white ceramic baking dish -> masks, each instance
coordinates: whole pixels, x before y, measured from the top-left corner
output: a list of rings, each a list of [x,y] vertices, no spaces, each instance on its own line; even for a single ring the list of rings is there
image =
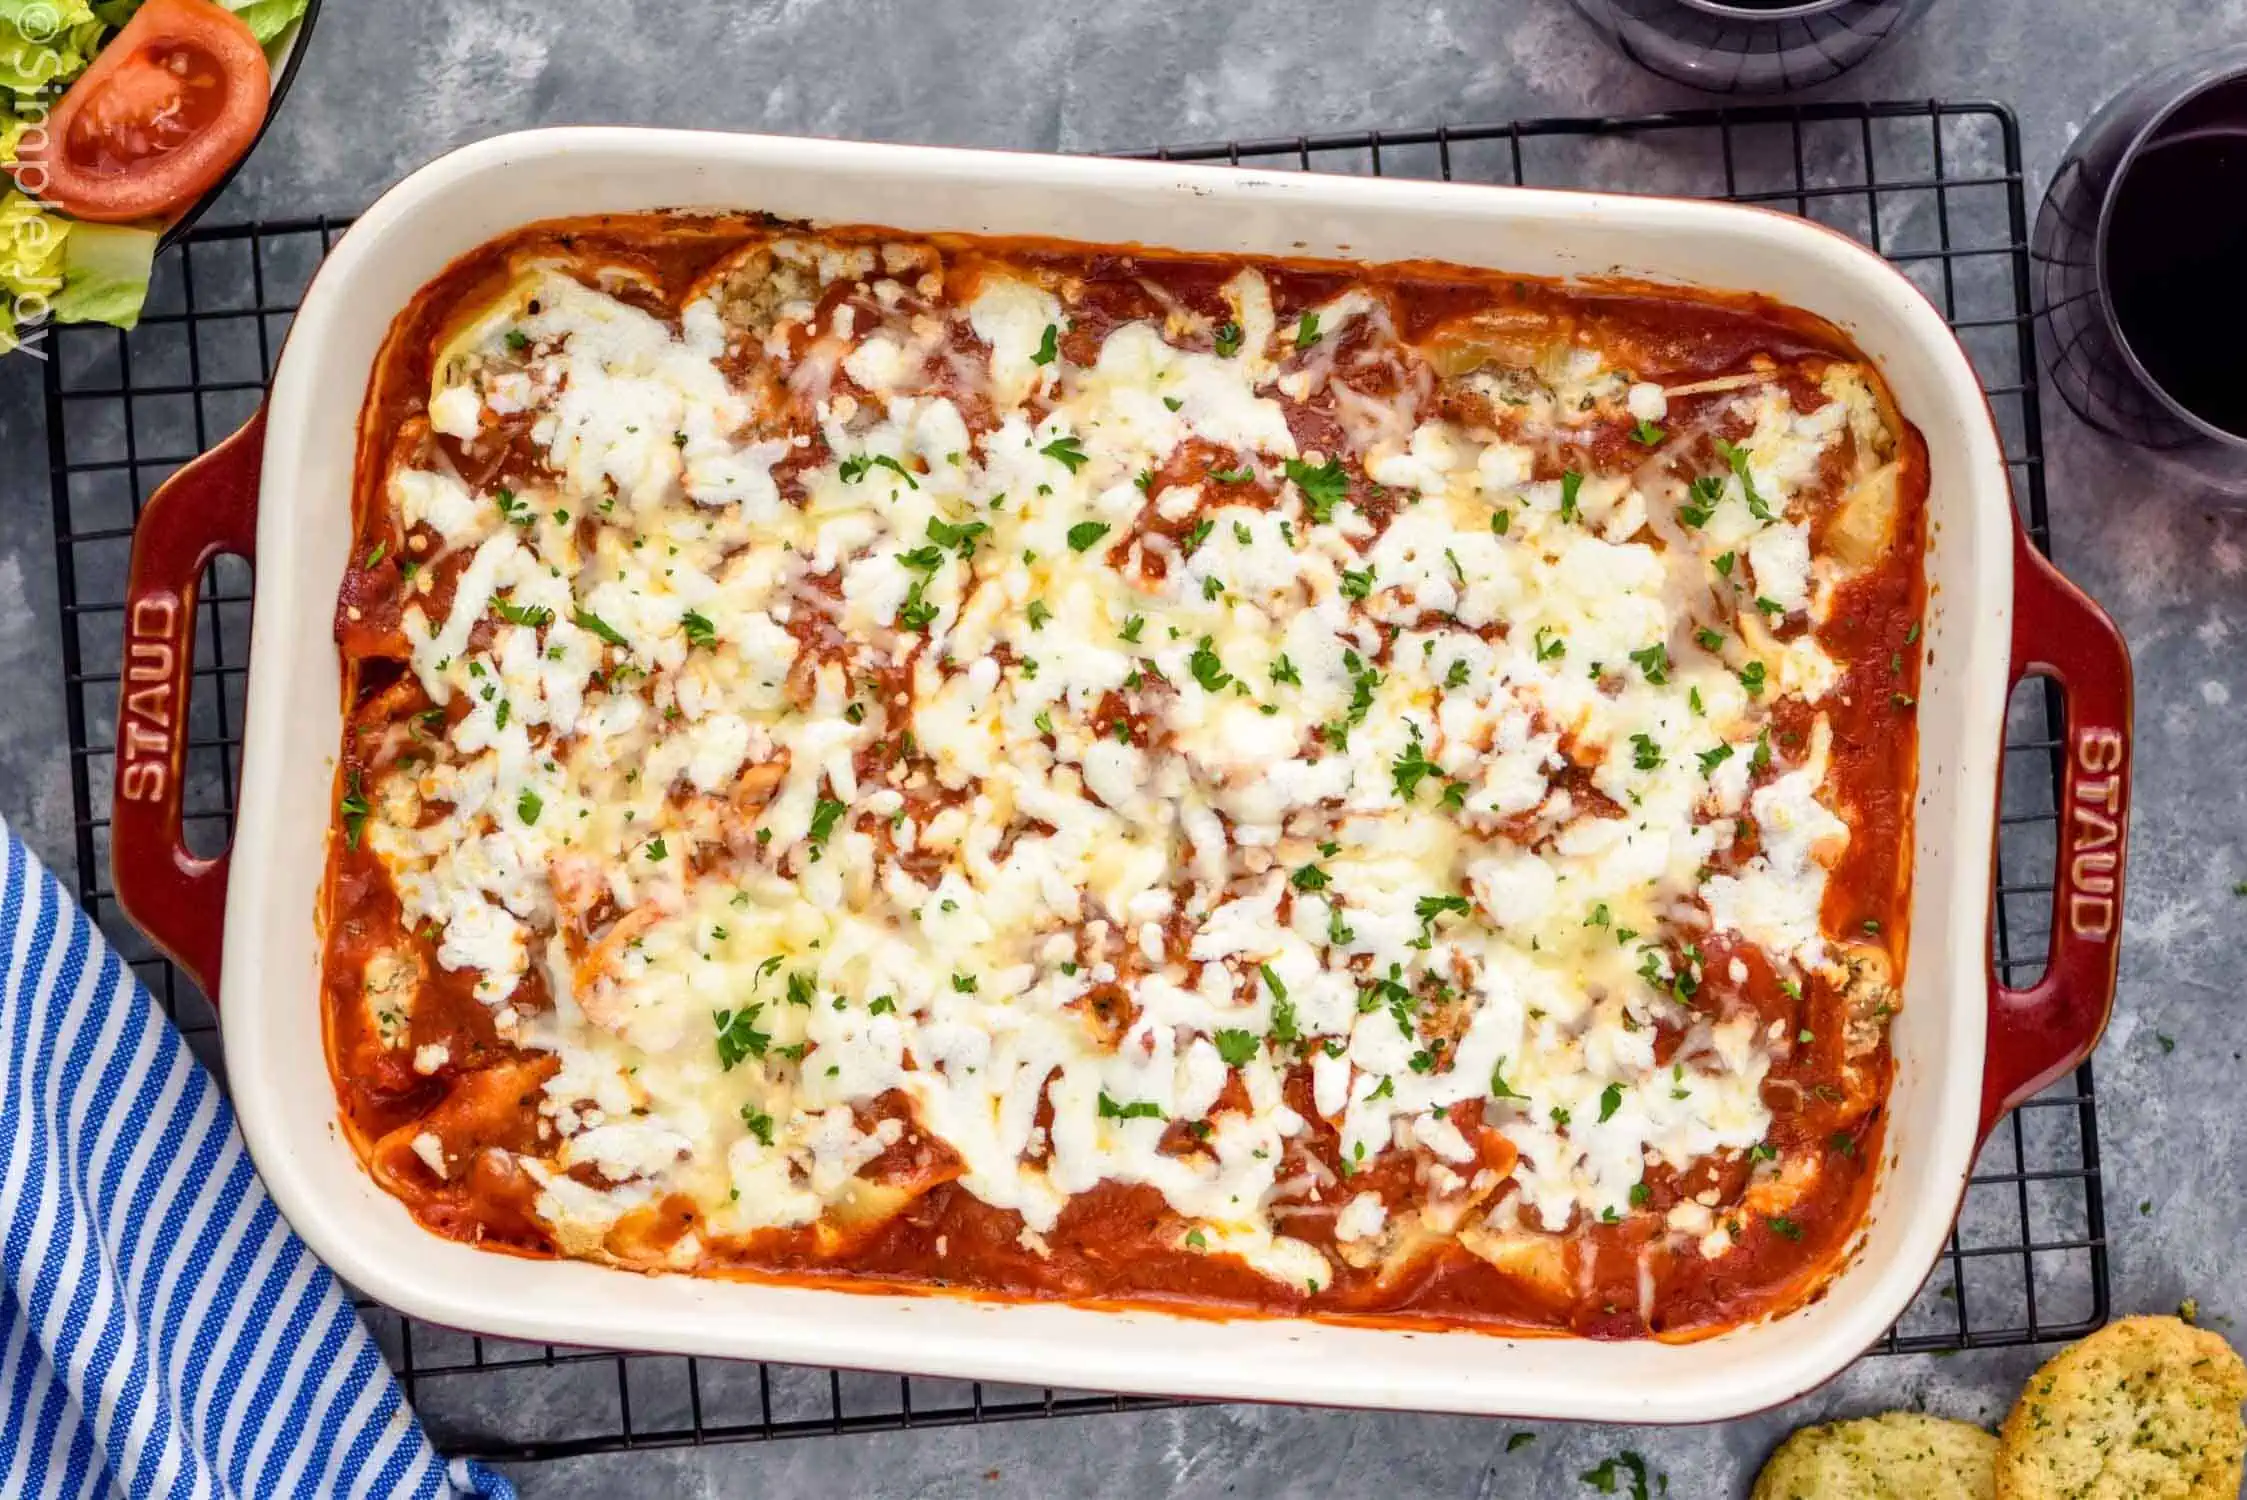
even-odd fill
[[[421,169],[388,193],[340,241],[304,298],[262,418],[175,480],[146,510],[136,540],[115,808],[115,887],[129,912],[208,986],[217,985],[233,1096],[258,1169],[291,1223],[340,1274],[385,1302],[422,1319],[517,1338],[1127,1391],[1640,1422],[1717,1419],[1783,1400],[1826,1380],[1873,1342],[1903,1310],[1941,1251],[1980,1139],[2003,1112],[2089,1052],[2111,1004],[2129,764],[2129,659],[2110,623],[2021,540],[1993,422],[1966,357],[1933,308],[1892,268],[1856,243],[1792,217],[1702,202],[716,134],[601,128],[526,132],[470,146]],[[750,208],[816,221],[1373,260],[1428,258],[1548,276],[1623,275],[1693,287],[1755,289],[1832,319],[1879,364],[1931,452],[1932,509],[1911,948],[1885,1163],[1858,1246],[1821,1297],[1781,1317],[1684,1346],[1383,1330],[1298,1320],[1197,1317],[943,1296],[879,1295],[638,1273],[484,1253],[427,1233],[363,1171],[342,1136],[322,1045],[317,908],[342,710],[331,616],[347,553],[360,402],[389,319],[454,257],[527,220],[668,206]],[[2003,713],[2011,682],[2032,671],[2062,677],[2069,693],[2064,827],[2050,976],[2028,992],[1997,988],[1989,966],[1990,880]],[[238,827],[230,858],[195,860],[178,841],[178,795],[195,578],[216,550],[255,555],[256,585]]]

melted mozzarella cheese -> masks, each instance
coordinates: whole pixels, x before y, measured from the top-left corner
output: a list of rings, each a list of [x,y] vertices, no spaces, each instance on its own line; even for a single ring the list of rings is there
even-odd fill
[[[1291,374],[1264,278],[1246,269],[1225,284],[1231,352],[1181,347],[1179,326],[1127,320],[1079,367],[1055,352],[1068,311],[1050,288],[991,271],[960,309],[911,310],[901,282],[861,283],[823,329],[795,302],[760,346],[817,416],[800,434],[730,380],[719,305],[697,301],[673,325],[556,270],[541,278],[525,356],[492,327],[465,379],[432,402],[439,430],[472,436],[482,408],[529,411],[552,493],[502,500],[435,471],[400,470],[388,491],[401,520],[470,553],[441,618],[426,594],[404,612],[413,669],[434,702],[466,698],[438,765],[400,775],[369,832],[410,921],[438,929],[437,958],[501,1010],[534,966],[554,1004],[512,1034],[563,1059],[544,1096],[561,1151],[532,1165],[542,1214],[579,1247],[661,1192],[688,1193],[720,1234],[810,1223],[849,1201],[911,1122],[958,1157],[964,1189],[1046,1232],[1072,1196],[1109,1181],[1152,1187],[1207,1247],[1287,1283],[1324,1284],[1333,1267],[1271,1212],[1293,1151],[1331,1125],[1345,1172],[1401,1150],[1461,1183],[1478,1152],[1447,1112],[1473,1099],[1516,1148],[1513,1213],[1529,1232],[1627,1212],[1646,1166],[1753,1147],[1768,1130],[1761,1039],[1682,1005],[1681,947],[1712,923],[1795,963],[1818,962],[1824,877],[1848,830],[1819,800],[1826,752],[1753,785],[1772,698],[1833,680],[1814,639],[1708,642],[1690,628],[1718,576],[1800,611],[1813,584],[1807,525],[1785,509],[1841,432],[1847,401],[1801,416],[1772,385],[1738,403],[1753,431],[1699,533],[1656,544],[1648,497],[1621,478],[1535,480],[1537,453],[1618,377],[1578,350],[1548,427],[1493,441],[1452,423],[1358,413],[1361,469],[1388,492],[1384,518],[1318,495],[1325,456],[1299,452],[1286,407],[1335,376],[1333,343]],[[1229,454],[1257,493],[1153,479],[1189,439]],[[826,287],[873,274],[870,253],[790,241],[775,253]],[[1386,306],[1354,289],[1320,311],[1327,335],[1356,320],[1393,343]],[[1341,1207],[1337,1241],[1375,1239],[1391,1218],[1375,1193]],[[1718,873],[1744,808],[1761,836],[1755,857]],[[1289,1068],[1307,1061],[1317,1122],[1282,1097]],[[1666,416],[1662,391],[1635,384],[1626,405],[1643,422]],[[773,478],[815,429],[829,458]],[[1657,1024],[1684,1035],[1674,1066],[1654,1065]]]

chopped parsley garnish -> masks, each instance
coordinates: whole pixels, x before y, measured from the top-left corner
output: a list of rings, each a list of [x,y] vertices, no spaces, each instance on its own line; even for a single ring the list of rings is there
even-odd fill
[[[1253,470],[1247,463],[1230,469],[1208,471],[1207,477],[1214,482],[1232,484],[1249,482],[1254,476]]]
[[[1291,1044],[1299,1039],[1300,1034],[1295,1007],[1289,1000],[1287,989],[1268,963],[1259,965],[1259,973],[1270,990],[1272,997],[1272,1037],[1281,1044]]]
[[[747,1130],[768,1148],[774,1143],[774,1120],[769,1114],[756,1110],[753,1105],[745,1103],[740,1107],[740,1116]]]
[[[1306,311],[1299,319],[1294,338],[1294,343],[1297,350],[1306,350],[1316,345],[1321,338],[1319,317],[1315,311]]]
[[[1539,626],[1536,632],[1534,640],[1536,659],[1541,662],[1557,660],[1565,656],[1566,644],[1547,626]]]
[[[1029,603],[1025,612],[1032,631],[1040,630],[1053,617],[1050,608],[1040,599],[1033,599]]]
[[[1688,501],[1679,508],[1679,520],[1688,527],[1697,528],[1705,526],[1711,518],[1721,498],[1722,481],[1710,475],[1692,479],[1688,486]]]
[[[1619,1485],[1624,1478],[1629,1478],[1631,1500],[1649,1500],[1648,1472],[1643,1458],[1635,1452],[1627,1450],[1578,1476],[1580,1481],[1603,1495],[1620,1494]]]
[[[1214,521],[1203,517],[1192,527],[1184,544],[1183,551],[1188,556],[1193,555],[1214,531]]]
[[[977,992],[979,985],[978,977],[956,973],[951,976],[951,986],[954,992],[969,994]]]
[[[1235,521],[1232,527],[1232,532],[1237,543],[1244,546],[1252,544],[1253,540],[1253,535],[1249,527],[1244,523]]]
[[[1369,595],[1375,582],[1375,570],[1370,566],[1360,570],[1342,569],[1340,589],[1344,597],[1354,600],[1365,600]]]
[[[370,807],[363,793],[360,771],[354,770],[347,775],[345,792],[338,805],[342,817],[348,849],[356,850],[359,846]]]
[[[1739,482],[1751,514],[1759,521],[1771,522],[1777,519],[1764,498],[1757,491],[1750,472],[1748,456],[1744,450],[1722,439],[1716,439],[1713,444],[1720,457],[1724,459]]]
[[[629,650],[629,643],[623,635],[596,615],[582,607],[573,610],[572,620],[578,627],[586,630],[610,645]]]
[[[1465,896],[1436,894],[1419,897],[1415,905],[1415,912],[1424,925],[1431,924],[1440,916],[1447,913],[1463,915],[1471,911],[1471,904]]]
[[[1754,606],[1760,612],[1782,618],[1787,612],[1785,607],[1765,596],[1758,595],[1754,600]]]
[[[916,580],[899,608],[897,617],[900,625],[907,630],[917,631],[926,629],[940,614],[940,606],[924,598],[925,580]]]
[[[1780,1215],[1768,1215],[1765,1221],[1773,1232],[1790,1241],[1800,1241],[1803,1236],[1803,1229],[1790,1218]]]
[[[682,628],[690,645],[698,647],[709,647],[715,643],[716,633],[712,622],[696,611],[688,610],[682,614],[681,621]]]
[[[770,1044],[769,1034],[756,1030],[754,1023],[762,1007],[752,1005],[737,1011],[719,1010],[712,1012],[715,1025],[717,1054],[723,1071],[730,1071],[748,1057],[764,1057]]]
[[[1760,661],[1751,661],[1742,668],[1738,674],[1739,679],[1744,689],[1752,696],[1761,696],[1766,684],[1766,665]]]
[[[972,551],[974,542],[989,531],[989,524],[979,521],[952,523],[933,516],[927,524],[927,534],[930,540],[939,546],[953,548],[965,554]]]
[[[531,341],[528,335],[520,328],[509,328],[504,337],[506,348],[512,353],[521,353],[529,348]]]
[[[1705,650],[1715,654],[1722,649],[1725,638],[1719,631],[1703,626],[1696,631],[1696,640]]]
[[[660,861],[667,856],[667,846],[663,837],[659,835],[648,841],[645,847],[645,857],[651,861]]]
[[[1053,440],[1038,451],[1062,464],[1072,473],[1076,472],[1089,460],[1079,441],[1073,434]]]
[[[1655,741],[1646,733],[1635,733],[1630,737],[1633,748],[1633,763],[1636,769],[1649,772],[1665,764],[1665,756]]]
[[[1565,522],[1577,521],[1579,514],[1579,495],[1584,476],[1576,470],[1567,470],[1562,474],[1559,508],[1560,519]]]
[[[1510,1087],[1502,1074],[1506,1059],[1501,1057],[1493,1069],[1490,1085],[1490,1093],[1494,1098],[1526,1100],[1528,1096],[1521,1094]]]
[[[1151,1101],[1135,1101],[1119,1103],[1103,1090],[1098,1095],[1098,1113],[1100,1118],[1126,1120],[1143,1118],[1154,1119],[1163,1118],[1163,1111],[1159,1105]]]
[[[1096,544],[1112,530],[1108,523],[1096,521],[1085,521],[1071,526],[1067,534],[1068,544],[1074,552],[1083,553]]]
[[[1665,429],[1650,420],[1641,418],[1629,434],[1633,440],[1643,446],[1651,448],[1657,446],[1666,436]]]
[[[1255,1057],[1262,1040],[1253,1032],[1237,1029],[1226,1029],[1215,1032],[1212,1039],[1223,1061],[1231,1068],[1243,1067]]]
[[[1728,551],[1713,560],[1713,566],[1720,576],[1728,578],[1732,575],[1736,560],[1736,553]]]
[[[1270,680],[1276,683],[1300,686],[1301,682],[1299,672],[1287,655],[1282,652],[1269,667]]]
[[[1647,1206],[1651,1198],[1651,1188],[1644,1181],[1633,1184],[1629,1192],[1629,1202],[1634,1209]]]
[[[1032,356],[1032,363],[1041,366],[1053,364],[1058,356],[1058,325],[1048,323],[1044,328],[1038,350]]]
[[[1197,683],[1207,692],[1216,693],[1233,681],[1232,675],[1225,671],[1221,661],[1213,649],[1213,637],[1202,636],[1189,659],[1190,670]]]
[[[534,790],[526,788],[519,795],[517,806],[518,818],[526,825],[535,825],[540,817],[543,805],[542,800]]]
[[[1491,529],[1493,533],[1502,536],[1507,534],[1510,528],[1510,513],[1502,509],[1493,513],[1491,520]]]
[[[1619,1082],[1610,1082],[1603,1090],[1600,1098],[1599,1123],[1605,1123],[1619,1110],[1623,1097],[1623,1089]]]
[[[1218,356],[1229,358],[1238,352],[1243,343],[1243,331],[1236,321],[1229,319],[1217,325],[1213,331],[1213,345]]]
[[[876,997],[868,1004],[869,1015],[893,1014],[897,1010],[894,996],[885,994]]]
[[[1712,777],[1716,768],[1731,758],[1734,753],[1733,747],[1729,745],[1720,745],[1698,754],[1698,759],[1704,779]]]
[[[1331,877],[1321,868],[1314,864],[1306,864],[1292,873],[1291,882],[1295,889],[1307,892],[1316,892],[1324,890],[1331,884]]]
[[[388,550],[388,541],[384,540],[376,544],[365,556],[362,563],[362,568],[370,570],[378,565],[387,554]]]
[[[1132,615],[1127,618],[1119,633],[1121,639],[1128,643],[1136,644],[1140,643],[1145,621],[1144,616]]]
[[[823,847],[846,810],[846,805],[840,801],[823,797],[817,800],[807,835],[814,847]]]
[[[1750,759],[1750,767],[1752,771],[1760,771],[1767,768],[1771,763],[1772,757],[1768,727],[1759,732],[1757,743]]]
[[[1444,681],[1447,688],[1454,689],[1466,686],[1469,680],[1470,670],[1466,660],[1462,658],[1454,661],[1448,670]]]
[[[1050,716],[1050,712],[1042,709],[1034,718],[1034,725],[1041,734],[1050,737],[1055,736],[1056,732]]]
[[[1629,653],[1629,659],[1640,667],[1649,683],[1657,686],[1666,684],[1671,663],[1665,644],[1658,642],[1649,647]]]
[[[1348,477],[1338,458],[1330,458],[1324,465],[1314,466],[1299,459],[1285,460],[1286,477],[1298,486],[1313,521],[1322,524],[1330,523],[1334,507],[1348,496]]]
[[[495,599],[493,608],[505,622],[523,627],[536,628],[550,624],[553,619],[553,612],[545,607],[517,605],[509,598]]]
[[[873,455],[870,460],[871,464],[892,471],[904,480],[910,489],[918,490],[917,480],[898,459],[887,455]]]
[[[1426,759],[1418,725],[1409,723],[1410,743],[1392,762],[1390,768],[1396,795],[1405,803],[1412,803],[1419,786],[1429,775],[1440,775],[1438,766]]]

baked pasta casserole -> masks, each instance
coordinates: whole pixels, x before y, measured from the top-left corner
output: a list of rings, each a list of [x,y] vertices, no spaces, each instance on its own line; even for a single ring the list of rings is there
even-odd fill
[[[1362,266],[661,214],[536,225],[458,262],[395,321],[362,420],[356,538],[337,609],[348,704],[324,913],[326,1027],[343,1120],[374,1176],[433,1232],[499,1249],[693,1273],[1630,1337],[1702,1335],[1811,1296],[1850,1245],[1877,1169],[1906,936],[1927,465],[1876,373],[1831,326],[1759,299],[1414,265]]]

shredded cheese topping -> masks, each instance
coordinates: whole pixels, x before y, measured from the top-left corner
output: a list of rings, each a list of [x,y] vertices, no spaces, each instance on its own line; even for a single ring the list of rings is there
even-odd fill
[[[1824,724],[1790,755],[1772,743],[1773,706],[1829,692],[1836,669],[1798,624],[1819,617],[1837,577],[1792,502],[1851,428],[1878,423],[1861,372],[1832,366],[1821,407],[1798,413],[1780,382],[1749,382],[1716,406],[1753,430],[1691,486],[1656,463],[1694,435],[1664,431],[1666,395],[1579,349],[1538,384],[1469,376],[1514,419],[1502,440],[1437,414],[1429,369],[1366,289],[1282,320],[1252,267],[1223,286],[1231,318],[1123,322],[1068,359],[1071,314],[1054,282],[995,266],[947,301],[924,248],[778,240],[754,315],[713,285],[673,324],[642,309],[623,283],[545,266],[448,366],[428,416],[438,433],[528,444],[542,467],[535,482],[477,487],[439,465],[392,472],[388,502],[424,544],[404,621],[413,673],[442,714],[432,757],[372,787],[365,836],[443,968],[472,974],[506,1041],[555,1054],[538,1209],[568,1246],[589,1250],[632,1207],[683,1192],[715,1235],[811,1224],[868,1195],[868,1170],[912,1128],[957,1155],[963,1187],[1040,1234],[1096,1183],[1155,1189],[1194,1244],[1315,1290],[1341,1254],[1401,1231],[1396,1214],[1345,1179],[1399,1153],[1417,1162],[1422,1225],[1481,1247],[1631,1214],[1645,1169],[1755,1148],[1772,1123],[1760,1089],[1780,1036],[1693,1007],[1712,932],[1758,948],[1786,975],[1832,962],[1819,906],[1849,827],[1820,800],[1829,760]],[[1340,1140],[1331,1250],[1286,1232],[1307,1131],[1331,1126]],[[1649,462],[1635,477],[1548,476],[1597,418],[1637,422]],[[1328,452],[1300,444],[1290,409],[1325,392],[1344,440]],[[1671,1213],[1680,1242],[1723,1253],[1705,1213]],[[1163,477],[1190,450],[1224,455],[1189,484]],[[513,1004],[531,974],[552,1004]]]

